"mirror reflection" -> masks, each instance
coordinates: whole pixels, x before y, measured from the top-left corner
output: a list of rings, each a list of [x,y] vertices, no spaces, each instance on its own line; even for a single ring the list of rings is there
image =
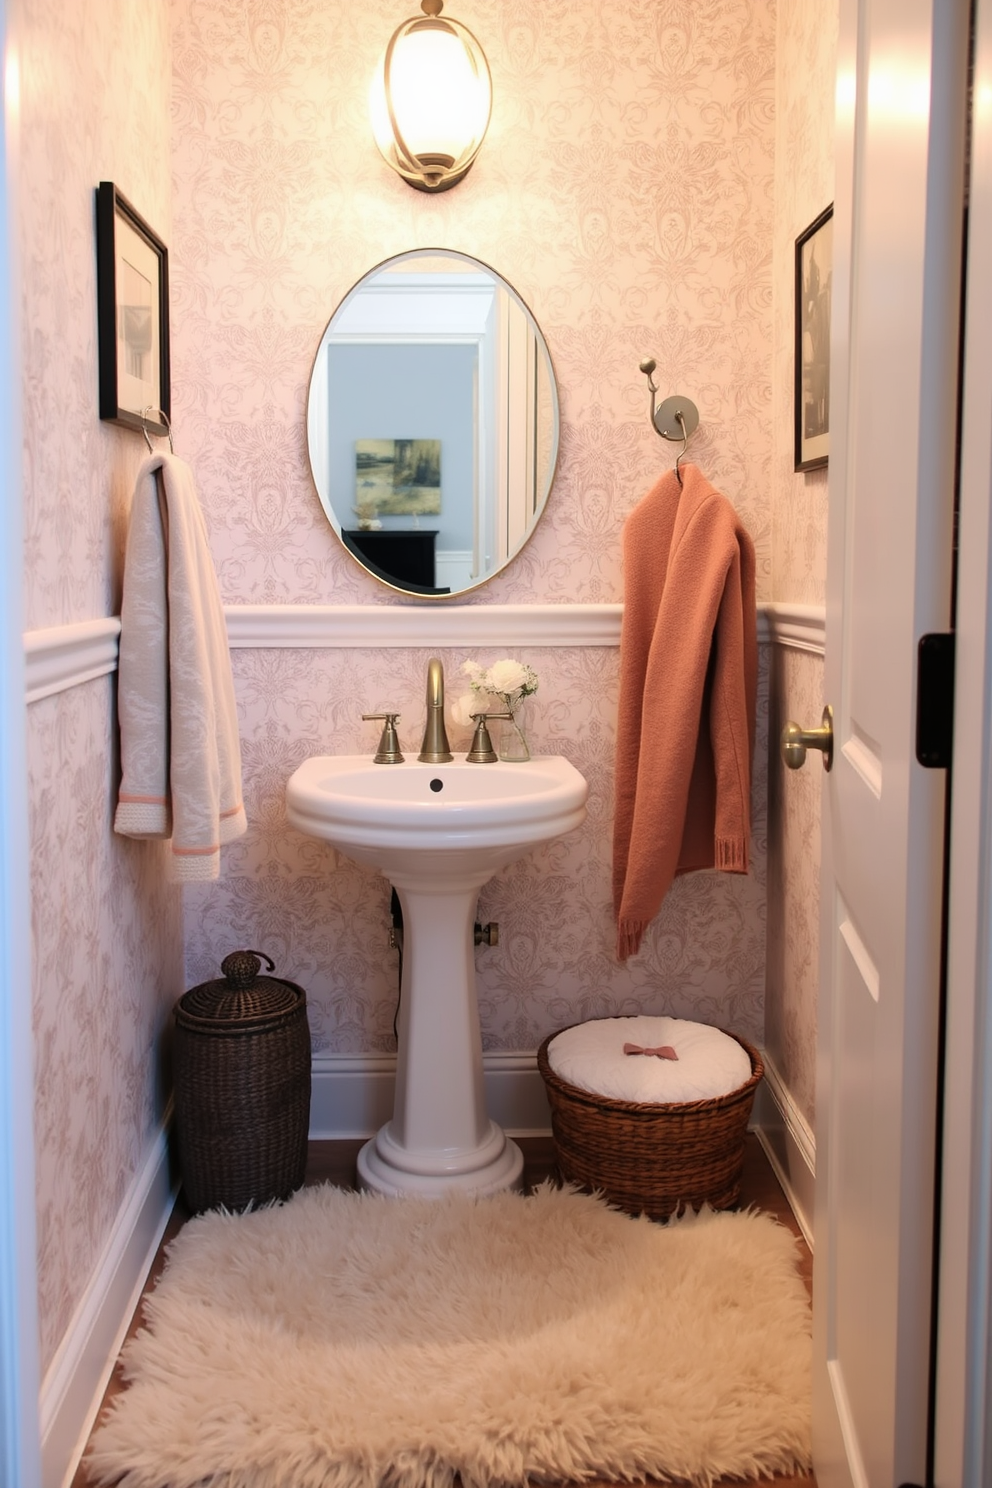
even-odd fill
[[[557,460],[559,424],[558,398],[549,352],[533,315],[510,285],[482,262],[448,250],[420,250],[394,257],[367,274],[344,298],[324,331],[311,374],[307,417],[308,451],[314,482],[327,517],[349,551],[378,579],[403,592],[440,596],[464,593],[498,572],[528,540],[546,503]]]

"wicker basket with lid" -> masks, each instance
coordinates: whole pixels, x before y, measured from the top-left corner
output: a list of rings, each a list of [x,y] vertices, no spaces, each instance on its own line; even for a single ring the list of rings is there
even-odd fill
[[[260,974],[262,953],[239,950],[222,961],[223,979],[203,983],[186,992],[175,1007],[174,1077],[176,1138],[182,1183],[193,1213],[222,1206],[233,1211],[287,1197],[303,1184],[306,1160],[310,1102],[311,1050],[304,988],[280,978]]]
[[[551,1067],[548,1050],[560,1030],[544,1039],[538,1051],[538,1065],[550,1104],[557,1171],[561,1178],[589,1191],[601,1192],[613,1205],[633,1215],[644,1214],[660,1221],[688,1207],[734,1208],[739,1204],[745,1139],[756,1089],[765,1071],[758,1050],[738,1034],[728,1034],[747,1052],[752,1074],[739,1088],[723,1096],[703,1100],[650,1104],[614,1099],[579,1087],[560,1077]]]

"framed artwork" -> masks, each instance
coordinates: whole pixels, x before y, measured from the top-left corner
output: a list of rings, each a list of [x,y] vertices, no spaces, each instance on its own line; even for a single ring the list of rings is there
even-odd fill
[[[436,439],[362,439],[355,442],[356,479],[354,508],[361,521],[383,515],[404,516],[438,515],[441,511],[441,441]]]
[[[97,275],[99,366],[99,418],[138,430],[167,435],[170,412],[168,249],[111,182],[100,182],[96,194]]]
[[[796,240],[795,261],[795,471],[805,471],[824,467],[828,464],[829,434],[830,327],[832,282],[832,227],[833,207],[831,203]]]

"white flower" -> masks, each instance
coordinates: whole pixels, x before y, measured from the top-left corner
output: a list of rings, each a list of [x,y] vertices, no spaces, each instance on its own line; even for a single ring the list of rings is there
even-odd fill
[[[526,685],[529,669],[514,660],[508,658],[493,663],[488,672],[488,690],[501,694],[512,694],[523,690]]]
[[[538,678],[533,669],[528,665],[509,658],[505,658],[492,664],[488,670],[484,670],[477,662],[469,660],[463,664],[462,670],[469,677],[472,690],[475,694],[488,693],[499,698],[504,708],[509,711],[524,697],[536,692],[538,688]]]

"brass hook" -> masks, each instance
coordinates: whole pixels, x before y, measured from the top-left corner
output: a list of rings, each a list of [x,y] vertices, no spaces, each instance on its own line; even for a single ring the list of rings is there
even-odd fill
[[[682,485],[682,476],[680,467],[680,463],[686,452],[688,441],[688,434],[684,415],[681,409],[676,411],[675,417],[682,427],[683,439],[682,447],[676,459],[675,470],[680,489]]]
[[[147,405],[141,410],[142,431],[149,451],[154,452],[146,422],[146,416],[152,413],[157,413],[161,421],[165,423],[171,453],[174,453],[174,441],[169,417],[160,409],[156,409],[151,405]]]
[[[658,407],[655,394],[660,390],[651,378],[657,364],[653,358],[646,358],[639,363],[639,370],[647,376],[651,397],[651,422],[656,432],[668,441],[682,440],[682,447],[676,460],[675,471],[680,488],[682,484],[681,461],[685,455],[689,438],[698,426],[699,420],[698,410],[692,401],[679,395],[667,397]]]

